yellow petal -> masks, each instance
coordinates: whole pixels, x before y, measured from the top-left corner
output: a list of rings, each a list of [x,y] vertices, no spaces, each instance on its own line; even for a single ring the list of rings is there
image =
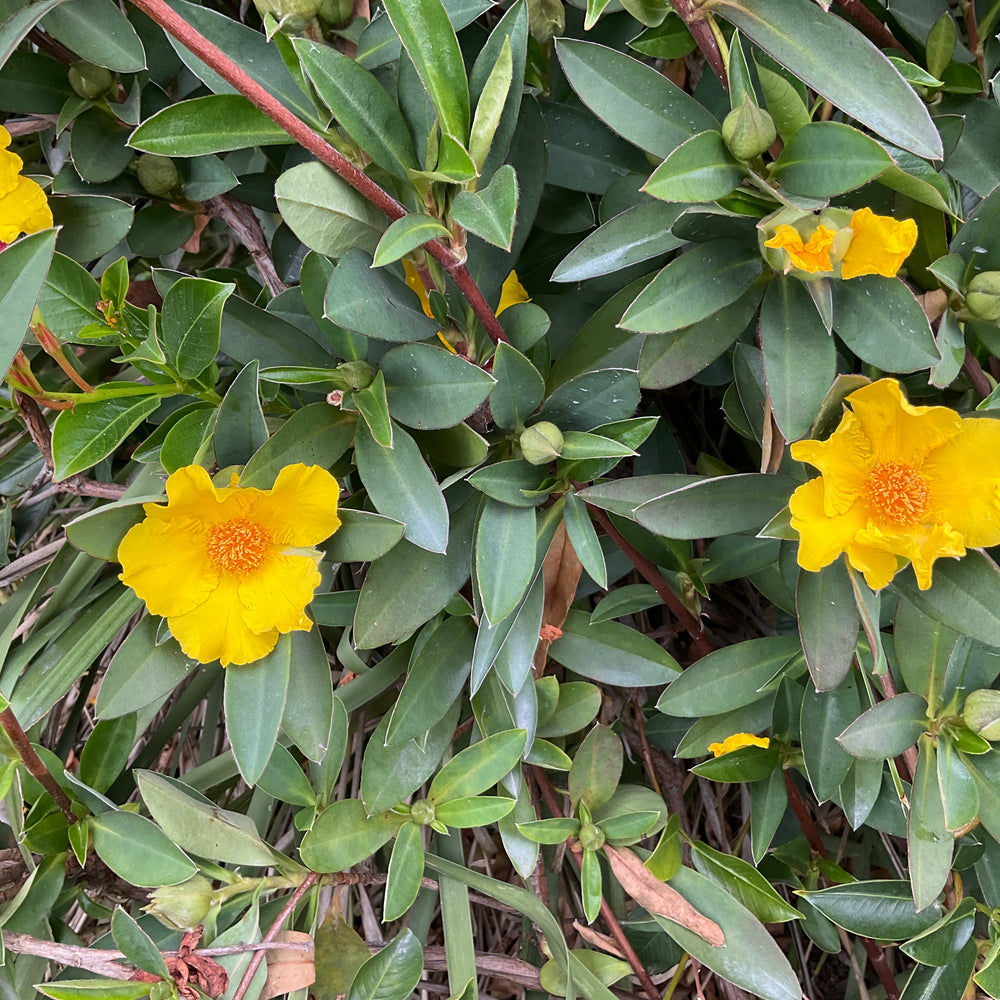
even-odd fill
[[[239,597],[239,578],[234,575],[223,574],[217,587],[203,603],[189,612],[169,619],[170,629],[186,654],[201,663],[209,663],[218,659],[224,667],[233,664],[243,665],[259,659],[274,649],[279,635],[277,629],[256,633],[244,622],[244,610]]]
[[[961,557],[966,551],[960,535],[948,525],[937,524],[926,526],[915,526],[896,529],[886,529],[871,523],[865,531],[859,534],[859,542],[874,549],[880,549],[911,562],[921,590],[931,587],[933,561],[941,557]],[[889,582],[891,573],[880,586]],[[879,580],[883,575],[875,574]]]
[[[238,592],[244,624],[252,631],[258,634],[273,628],[281,633],[311,629],[312,623],[304,611],[321,579],[315,560],[307,556],[276,553],[270,557],[255,571],[239,579]]]
[[[429,317],[434,318],[429,303],[429,295],[419,274],[416,268],[410,260],[404,258],[403,263],[406,282],[409,288],[416,293],[420,301],[421,306],[425,314]]]
[[[749,733],[737,733],[728,737],[721,743],[712,743],[708,748],[715,758],[750,745],[767,749],[771,741],[766,737],[758,737]]]
[[[796,489],[790,499],[791,525],[799,534],[798,564],[804,569],[815,572],[832,563],[840,554],[848,551],[857,535],[867,524],[867,512],[863,505],[856,504],[844,513],[831,515],[827,514],[824,502],[824,489],[823,476],[811,480]]]
[[[826,514],[832,516],[846,513],[863,495],[865,483],[874,463],[874,448],[857,415],[847,411],[833,434],[826,441],[806,440],[795,442],[791,447],[791,453],[796,460],[806,462],[814,466],[823,474],[824,504]]]
[[[528,294],[521,284],[515,271],[511,270],[504,282],[501,291],[501,297],[496,312],[497,317],[507,308],[512,305],[530,301]]]
[[[219,570],[208,558],[206,550],[206,528],[201,522],[186,518],[168,522],[148,519],[130,529],[120,544],[117,556],[123,568],[120,578],[125,585],[131,587],[153,613],[167,617],[188,611],[205,601],[218,584]]]
[[[52,226],[53,220],[43,189],[34,181],[24,177],[18,177],[16,188],[0,197],[0,240],[6,243],[12,242],[22,233],[30,234]]]
[[[338,529],[341,523],[337,513],[337,504],[340,490],[336,479],[324,468],[298,463],[282,468],[271,491],[243,490],[249,497],[247,515],[264,526],[277,546],[311,547],[326,539]]]
[[[918,235],[916,223],[911,219],[898,221],[888,216],[876,216],[868,207],[855,212],[851,219],[852,238],[842,262],[842,278],[847,279],[859,276],[873,274],[893,277],[913,249]]]
[[[0,195],[5,195],[14,191],[17,187],[23,165],[22,158],[4,148],[0,153]]]

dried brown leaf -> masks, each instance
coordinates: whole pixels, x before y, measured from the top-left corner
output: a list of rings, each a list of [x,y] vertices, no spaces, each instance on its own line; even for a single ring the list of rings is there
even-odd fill
[[[542,622],[542,633],[534,657],[534,674],[541,677],[547,657],[548,649],[554,635],[552,628],[559,630],[564,623],[574,598],[582,571],[582,566],[568,537],[564,522],[560,522],[547,551],[542,567],[545,592]]]
[[[309,951],[293,949],[277,949],[269,951],[266,956],[267,974],[260,1000],[264,1000],[292,992],[314,983],[316,978],[314,953],[311,947]],[[278,933],[275,937],[274,941],[312,944],[312,938],[308,933],[287,930]]]

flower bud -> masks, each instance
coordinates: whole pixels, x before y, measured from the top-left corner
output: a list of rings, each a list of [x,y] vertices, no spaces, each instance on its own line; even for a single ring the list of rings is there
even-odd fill
[[[562,433],[555,425],[547,421],[542,421],[524,430],[519,439],[519,443],[524,459],[533,465],[541,465],[546,464],[559,456],[563,448],[564,440]]]
[[[424,798],[413,803],[410,808],[410,815],[412,820],[417,823],[423,825],[427,825],[433,823],[435,819],[435,810],[433,804]]]
[[[1000,691],[985,689],[980,689],[972,692],[968,695],[964,707],[964,718],[966,726],[974,732],[988,740],[1000,739]]]
[[[722,135],[725,143],[735,157],[741,160],[748,160],[760,155],[770,147],[777,137],[776,127],[770,114],[758,106],[747,95],[742,106],[732,110],[725,118],[722,128]]]
[[[176,192],[181,184],[181,177],[177,167],[171,158],[157,154],[144,154],[139,159],[137,165],[137,179],[145,191],[152,195],[159,197],[166,197]]]
[[[84,60],[77,60],[68,68],[68,81],[72,89],[78,96],[89,99],[97,99],[108,93],[114,87],[114,78],[110,71],[104,67],[98,66]]]
[[[583,823],[578,834],[578,839],[582,847],[586,850],[595,851],[601,848],[605,842],[605,835],[601,829],[592,823]]]
[[[545,45],[556,35],[561,35],[565,28],[565,8],[562,0],[528,0],[529,29],[532,36],[538,44]]]
[[[269,13],[277,19],[283,31],[295,33],[304,30],[320,11],[321,0],[253,0],[262,18]]]
[[[202,875],[195,875],[181,883],[160,887],[151,894],[149,904],[141,909],[145,912],[152,914],[163,924],[174,929],[188,931],[193,930],[203,922],[208,913],[212,903],[213,893],[211,882]]]
[[[975,275],[968,284],[966,295],[966,304],[970,312],[978,318],[995,323],[1000,319],[1000,271],[987,271]]]
[[[353,0],[322,0],[317,15],[326,26],[334,26],[344,23],[351,17],[353,10]]]

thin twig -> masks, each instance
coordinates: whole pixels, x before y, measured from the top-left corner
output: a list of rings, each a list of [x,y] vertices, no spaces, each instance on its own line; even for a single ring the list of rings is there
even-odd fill
[[[970,349],[966,348],[965,357],[962,367],[979,398],[985,398],[991,394],[992,387],[977,359]]]
[[[287,108],[167,5],[166,0],[130,0],[134,4],[214,70],[307,150],[349,184],[393,222],[408,214],[406,208]],[[439,239],[424,244],[424,249],[438,260],[466,298],[489,337],[495,343],[509,339],[464,264],[465,256],[464,249],[459,257]]]
[[[225,195],[221,195],[205,201],[205,208],[208,213],[226,223],[250,254],[265,286],[272,296],[276,296],[287,288],[278,275],[262,227],[249,205]]]
[[[78,817],[74,814],[71,801],[66,793],[58,784],[32,746],[26,734],[9,706],[0,711],[0,724],[11,741],[29,772],[49,793],[71,826],[77,822]]]
[[[692,0],[671,0],[671,4],[697,43],[700,50],[706,61],[727,90],[728,84],[725,63],[712,30]]]

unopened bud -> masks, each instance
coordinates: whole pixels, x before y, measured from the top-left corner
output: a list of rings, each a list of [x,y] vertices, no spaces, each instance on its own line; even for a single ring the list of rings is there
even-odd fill
[[[326,26],[335,26],[343,23],[351,17],[354,5],[352,0],[322,0],[317,15]]]
[[[578,839],[582,847],[586,850],[595,851],[601,848],[605,842],[605,835],[601,829],[592,823],[582,823],[579,833]]]
[[[435,820],[435,810],[433,804],[425,798],[413,803],[410,809],[410,814],[413,821],[419,824],[424,825],[432,824]]]
[[[529,29],[532,36],[540,45],[545,45],[556,35],[561,35],[565,28],[565,8],[562,0],[528,0]]]
[[[165,197],[171,195],[180,187],[181,179],[177,166],[169,157],[157,154],[144,154],[139,158],[137,166],[137,179],[145,191],[152,195],[159,197]]]
[[[722,128],[722,135],[725,143],[734,156],[740,160],[749,160],[760,155],[770,147],[777,137],[777,131],[771,115],[746,96],[742,106],[734,109],[726,116]]]
[[[277,19],[282,30],[293,33],[304,31],[309,24],[318,14],[321,6],[320,0],[253,0],[262,18],[269,13]]]
[[[142,909],[156,917],[159,921],[170,928],[187,931],[193,930],[202,924],[210,909],[212,903],[213,893],[211,882],[202,875],[195,875],[183,882],[158,888],[150,895],[150,903]]]
[[[980,689],[972,692],[967,697],[963,710],[965,725],[974,732],[988,740],[1000,739],[1000,691],[988,689]]]
[[[98,66],[84,60],[76,60],[68,69],[68,81],[72,89],[78,96],[89,99],[97,99],[108,93],[114,85],[114,78],[110,71],[104,67]]]
[[[966,295],[966,304],[970,312],[976,317],[994,323],[1000,320],[1000,271],[987,271],[975,275],[968,284]]]
[[[533,465],[545,465],[560,456],[564,443],[563,433],[552,422],[542,421],[524,430],[520,436],[519,443],[524,459]]]

